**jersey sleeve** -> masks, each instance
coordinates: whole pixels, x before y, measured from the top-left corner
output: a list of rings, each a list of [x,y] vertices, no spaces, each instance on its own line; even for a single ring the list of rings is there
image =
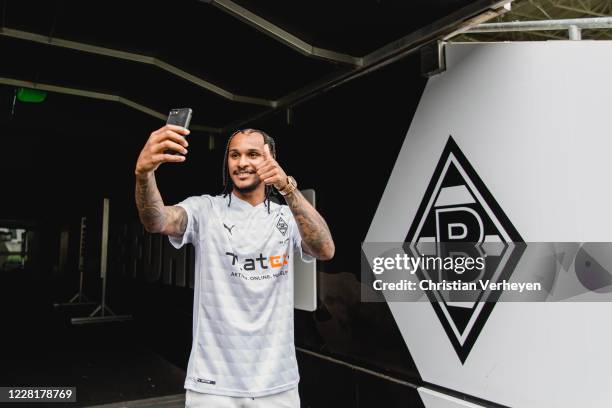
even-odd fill
[[[291,234],[291,238],[293,250],[294,253],[299,251],[300,257],[304,262],[313,262],[317,259],[303,250],[302,245],[302,239],[295,219],[291,213],[289,219]]]
[[[197,241],[200,234],[204,232],[205,221],[208,219],[211,207],[211,201],[205,196],[192,196],[174,205],[184,208],[187,214],[187,224],[185,232],[182,236],[168,236],[170,242],[172,246],[178,249],[187,243],[193,243]]]

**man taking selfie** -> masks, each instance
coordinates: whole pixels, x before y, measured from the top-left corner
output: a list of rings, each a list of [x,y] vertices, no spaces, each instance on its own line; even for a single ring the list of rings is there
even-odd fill
[[[184,136],[190,132],[180,126],[166,125],[152,133],[140,154],[136,166],[136,203],[141,221],[148,232],[168,235],[172,245],[178,249],[188,242],[195,246],[195,271],[193,325],[193,342],[186,375],[186,407],[300,407],[298,389],[299,376],[295,353],[293,323],[293,256],[295,251],[306,261],[332,259],[335,249],[326,221],[307,201],[297,188],[297,182],[278,165],[274,140],[262,130],[246,129],[235,132],[228,140],[224,158],[222,195],[191,196],[174,206],[165,206],[157,186],[153,172],[164,162],[184,162],[188,144]],[[283,196],[288,205],[279,205],[269,200],[274,188]],[[168,149],[182,154],[168,154]]]

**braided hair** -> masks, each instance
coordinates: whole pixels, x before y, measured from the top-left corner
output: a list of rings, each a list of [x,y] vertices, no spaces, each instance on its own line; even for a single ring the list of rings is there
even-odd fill
[[[276,158],[276,148],[274,139],[262,130],[248,128],[235,131],[228,139],[225,150],[223,169],[223,184],[224,188],[222,193],[223,197],[227,197],[229,194],[228,207],[230,206],[232,197],[231,194],[234,188],[234,184],[229,173],[228,157],[229,153],[229,147],[233,137],[239,133],[249,134],[258,133],[262,135],[264,139],[264,144],[268,144],[273,158]],[[265,201],[269,214],[270,212],[270,196],[276,194],[276,193],[272,185],[265,185],[265,196],[264,203]]]

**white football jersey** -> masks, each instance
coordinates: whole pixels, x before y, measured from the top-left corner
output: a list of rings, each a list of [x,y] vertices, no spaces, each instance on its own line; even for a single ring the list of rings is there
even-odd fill
[[[281,392],[296,387],[299,381],[294,341],[293,254],[297,250],[304,261],[311,261],[315,259],[302,251],[300,234],[294,218],[288,206],[270,202],[270,214],[265,203],[254,206],[233,194],[229,207],[229,197],[204,195],[190,197],[178,204],[186,210],[188,217],[186,231],[182,237],[169,237],[171,244],[178,249],[187,242],[195,246],[195,269],[193,323],[193,339],[184,388],[199,392],[240,397],[257,397]]]

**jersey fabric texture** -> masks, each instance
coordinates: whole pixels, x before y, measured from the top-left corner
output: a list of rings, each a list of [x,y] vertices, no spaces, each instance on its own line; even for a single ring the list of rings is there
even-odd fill
[[[302,250],[300,233],[289,207],[270,202],[270,213],[264,202],[254,206],[232,194],[231,206],[228,197],[204,195],[190,197],[177,204],[186,210],[188,220],[185,233],[180,237],[169,236],[170,243],[177,249],[190,242],[195,247],[195,270],[193,320],[193,339],[184,388],[197,392],[238,397],[258,397],[282,392],[296,387],[299,381],[294,341],[293,254],[298,252],[304,261],[311,262],[314,258]]]

